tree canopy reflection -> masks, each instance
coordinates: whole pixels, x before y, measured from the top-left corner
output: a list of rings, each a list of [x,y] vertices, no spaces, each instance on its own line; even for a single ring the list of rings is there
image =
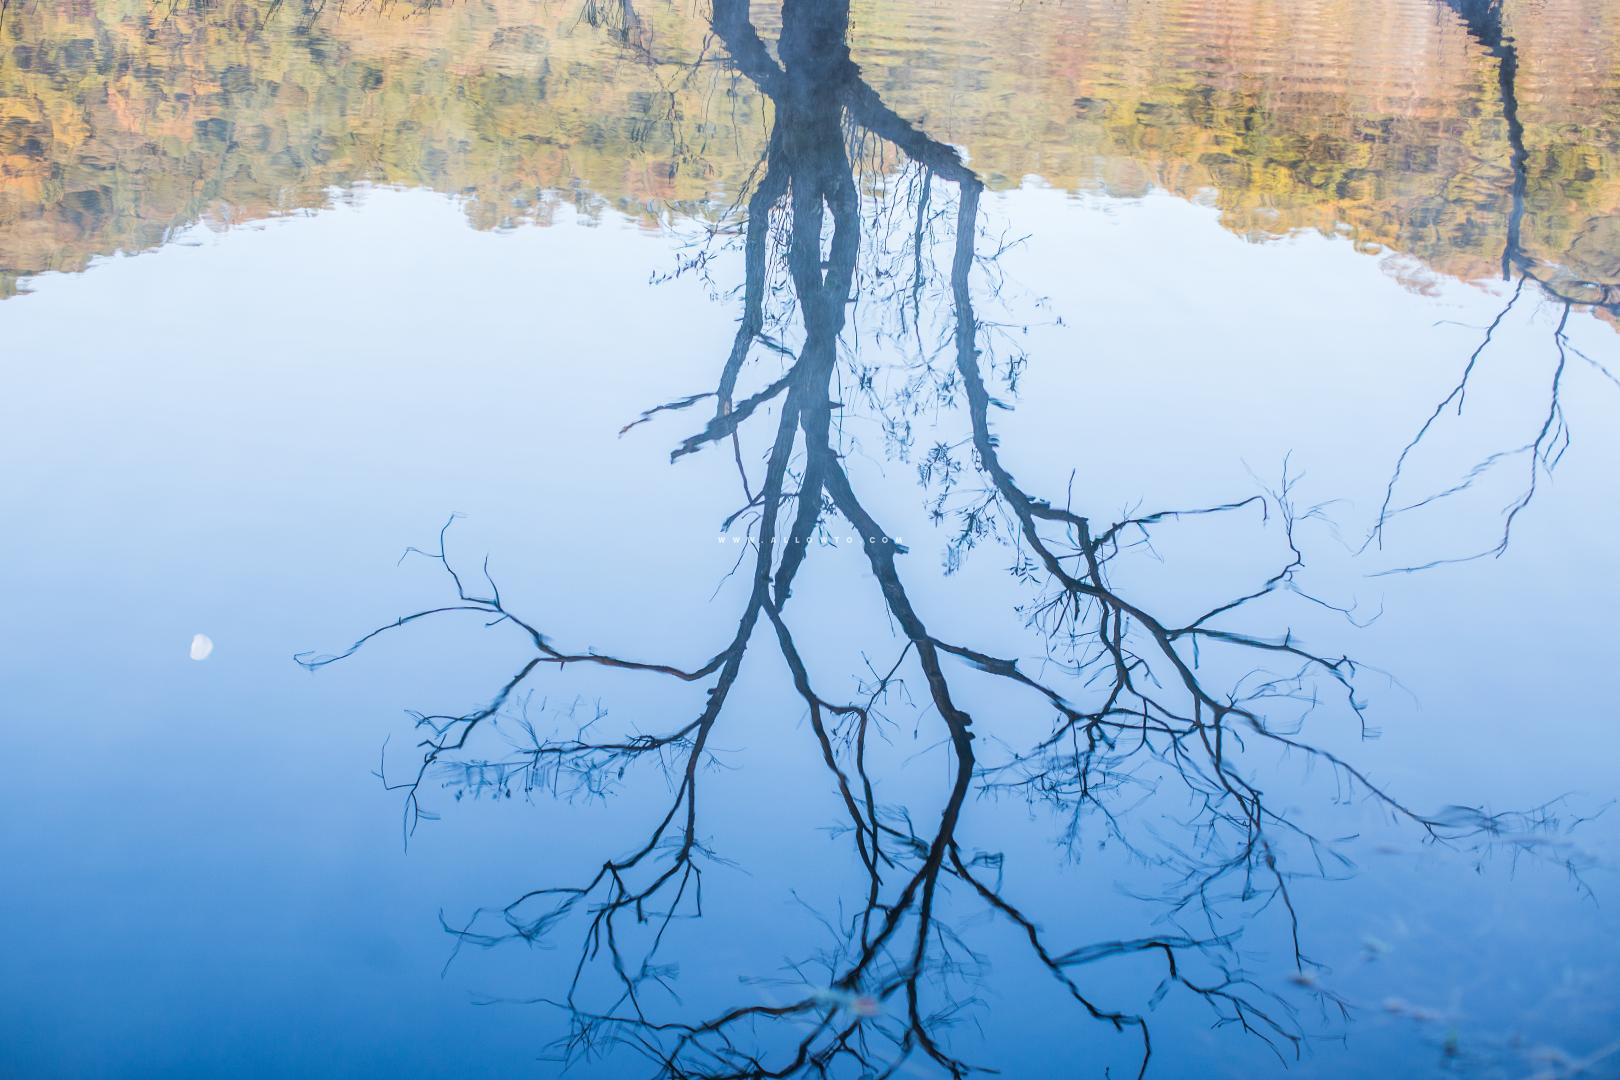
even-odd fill
[[[0,19],[0,298],[47,271],[78,271],[104,255],[153,249],[199,221],[218,228],[331,204],[333,194],[364,184],[419,186],[458,196],[472,226],[487,229],[609,211],[648,223],[708,217],[738,192],[760,147],[762,97],[708,53],[706,19],[682,5],[635,4],[630,34],[617,2],[548,6],[531,1],[333,3],[322,0],[109,0],[95,4],[9,3]],[[1496,105],[1497,62],[1449,9],[1405,0],[1296,0],[1281,19],[1266,0],[1170,0],[1149,6],[1093,0],[1040,4],[861,0],[855,49],[893,109],[928,121],[933,136],[970,149],[976,171],[992,191],[1016,187],[1035,175],[1054,188],[1136,198],[1157,190],[1213,204],[1224,227],[1255,242],[1310,231],[1344,236],[1412,288],[1432,292],[1444,277],[1478,282],[1499,265],[1501,223],[1508,217],[1506,126]],[[1524,165],[1523,250],[1567,278],[1620,283],[1616,238],[1620,219],[1620,131],[1612,105],[1620,82],[1620,16],[1603,0],[1506,0],[1497,13],[1517,57]],[[703,65],[663,80],[657,67],[613,62],[625,45]]]

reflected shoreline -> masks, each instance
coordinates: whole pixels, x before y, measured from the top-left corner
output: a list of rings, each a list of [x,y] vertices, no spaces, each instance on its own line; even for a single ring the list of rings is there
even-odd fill
[[[179,7],[161,17],[139,4],[85,18],[37,4],[11,10],[0,36],[25,43],[0,53],[0,88],[10,104],[0,132],[0,293],[43,271],[79,271],[96,255],[150,249],[196,221],[224,224],[328,204],[329,192],[361,183],[428,188],[464,197],[475,228],[550,222],[565,204],[590,217],[610,210],[655,228],[680,219],[714,222],[745,187],[769,103],[715,62],[702,20],[637,9],[631,32],[606,4],[589,22],[573,11],[541,18],[518,0],[415,11],[400,3],[361,13],[236,0]],[[1135,65],[1174,73],[1183,30],[1161,29],[1163,58],[1114,52],[1149,47],[1086,4],[1043,5],[1013,23],[995,19],[993,5],[968,9],[967,24],[984,37],[983,54],[959,43],[950,54],[989,85],[1003,48],[1027,71],[1016,91],[1032,115],[1011,119],[980,92],[945,91],[925,67],[876,69],[902,114],[934,117],[944,141],[964,146],[993,191],[1036,177],[1059,189],[1138,197],[1154,189],[1214,203],[1229,230],[1256,241],[1301,231],[1347,232],[1358,249],[1412,258],[1427,269],[1401,280],[1419,290],[1430,273],[1467,281],[1492,276],[1505,229],[1514,248],[1564,281],[1614,287],[1620,222],[1620,75],[1577,51],[1620,36],[1620,18],[1566,0],[1527,23],[1515,5],[1445,0],[1454,23],[1434,20],[1435,0],[1361,0],[1369,7],[1308,13],[1334,47],[1289,46],[1310,69],[1275,71],[1265,35],[1302,32],[1258,23],[1239,1],[1217,17],[1258,35],[1227,40],[1229,68],[1185,70],[1194,87],[1143,85]],[[1362,21],[1391,23],[1429,43],[1414,87],[1388,86],[1374,69],[1349,67],[1342,42],[1366,36]],[[858,11],[856,43],[874,39],[882,57],[907,46],[906,30],[883,12]],[[1503,112],[1502,87],[1519,83],[1524,106]],[[1232,77],[1247,66],[1266,75],[1254,88]],[[1547,34],[1579,26],[1549,52]],[[911,17],[943,18],[925,3]],[[1076,98],[1073,78],[1096,81]]]

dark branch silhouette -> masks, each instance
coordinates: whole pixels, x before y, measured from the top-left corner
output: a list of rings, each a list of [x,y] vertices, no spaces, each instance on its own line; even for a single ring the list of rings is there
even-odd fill
[[[669,796],[639,842],[579,882],[544,884],[451,930],[461,943],[483,946],[576,935],[580,950],[561,1006],[570,1022],[561,1050],[571,1060],[615,1048],[641,1052],[667,1077],[895,1076],[903,1071],[962,1077],[981,1068],[952,1044],[951,1025],[971,1003],[978,962],[947,914],[970,904],[1011,926],[1077,1013],[1131,1040],[1137,1075],[1146,1075],[1154,1050],[1146,1003],[1105,1001],[1089,971],[1105,961],[1133,958],[1158,964],[1162,994],[1182,994],[1291,1058],[1308,1034],[1294,1007],[1245,971],[1241,939],[1248,922],[1275,918],[1292,943],[1293,981],[1338,1013],[1346,1004],[1317,983],[1290,882],[1349,871],[1348,857],[1276,809],[1263,793],[1279,753],[1326,766],[1338,796],[1368,801],[1433,843],[1467,845],[1534,836],[1558,824],[1551,808],[1511,815],[1455,806],[1431,813],[1410,806],[1302,729],[1331,700],[1365,734],[1355,663],[1309,647],[1289,629],[1269,636],[1240,629],[1237,618],[1269,599],[1315,602],[1298,583],[1305,560],[1295,529],[1317,511],[1295,507],[1289,474],[1267,494],[1104,522],[1027,490],[1006,463],[991,417],[1024,358],[995,359],[993,326],[975,313],[974,274],[995,274],[992,258],[980,254],[982,182],[955,153],[888,109],[849,57],[846,0],[785,0],[775,52],[758,33],[743,0],[714,0],[712,26],[735,68],[771,100],[775,117],[745,210],[742,315],[714,387],[647,410],[630,427],[715,400],[707,422],[673,449],[672,460],[730,443],[745,502],[729,521],[748,529],[747,595],[726,640],[692,662],[653,661],[568,645],[506,605],[487,572],[472,586],[444,545],[423,554],[443,564],[456,599],[379,627],[336,656],[300,656],[312,670],[345,657],[387,632],[461,612],[523,634],[533,653],[480,708],[460,715],[419,716],[421,762],[403,782],[411,828],[422,816],[430,778],[461,790],[606,793],[644,764],[669,780]],[[865,886],[827,952],[805,960],[782,1000],[746,1000],[702,1014],[671,1013],[653,989],[668,986],[676,918],[701,914],[705,866],[720,856],[705,845],[701,813],[706,767],[744,662],[759,647],[781,656],[804,710]],[[1015,552],[1015,573],[1033,598],[1022,608],[1042,657],[1033,664],[940,635],[906,583],[899,544],[861,497],[840,422],[857,397],[873,405],[902,453],[908,409],[961,409],[970,432],[964,445],[937,447],[919,467],[938,520],[959,519],[952,560],[992,536]],[[965,851],[961,831],[978,794],[1014,794],[1051,807],[1069,821],[1070,840],[1095,827],[1164,874],[1157,932],[1130,939],[1060,944],[1050,938],[1032,904],[1003,886],[998,855]],[[895,656],[871,669],[853,700],[818,687],[793,630],[792,590],[823,529],[837,518],[858,536],[869,574],[896,632]],[[1247,514],[1280,539],[1282,555],[1270,576],[1193,616],[1173,616],[1113,585],[1114,563],[1174,523]],[[706,686],[703,707],[654,731],[604,732],[605,712],[569,713],[543,731],[517,708],[518,695],[544,671],[578,663]],[[939,820],[921,828],[906,806],[885,802],[868,753],[891,707],[919,684],[950,760]],[[896,340],[916,345],[909,372],[892,388],[839,353],[856,299],[893,313]],[[861,270],[883,247],[863,236],[867,208],[911,241],[899,269]],[[1003,686],[1005,707],[987,720],[965,710],[965,685]],[[492,752],[494,718],[517,715],[527,742]],[[1140,805],[1168,807],[1181,836],[1156,833]],[[751,475],[743,434],[769,433],[758,475]],[[870,194],[879,157],[887,162],[884,190],[905,192],[896,206]],[[1049,716],[1044,735],[1019,744],[1019,720]],[[944,274],[936,279],[931,248],[937,231],[947,238]]]
[[[1508,144],[1509,197],[1501,265],[1502,280],[1517,283],[1464,364],[1458,380],[1398,454],[1368,543],[1382,547],[1387,529],[1398,516],[1429,507],[1475,488],[1483,479],[1518,464],[1522,478],[1501,508],[1501,528],[1492,544],[1467,554],[1436,558],[1417,565],[1396,567],[1383,573],[1405,573],[1504,555],[1510,545],[1515,523],[1536,497],[1542,477],[1552,473],[1571,444],[1571,432],[1565,421],[1562,394],[1569,361],[1573,356],[1587,362],[1612,382],[1620,383],[1611,371],[1572,346],[1566,332],[1572,311],[1583,306],[1620,316],[1620,283],[1571,281],[1555,267],[1546,267],[1524,250],[1522,236],[1529,182],[1529,153],[1519,112],[1517,48],[1504,30],[1502,0],[1442,0],[1462,20],[1470,36],[1496,61],[1501,110]],[[1494,451],[1473,465],[1453,484],[1403,503],[1396,500],[1410,459],[1435,431],[1447,412],[1462,417],[1470,384],[1495,337],[1533,282],[1533,292],[1560,308],[1552,334],[1551,367],[1544,407],[1533,419],[1526,440]]]

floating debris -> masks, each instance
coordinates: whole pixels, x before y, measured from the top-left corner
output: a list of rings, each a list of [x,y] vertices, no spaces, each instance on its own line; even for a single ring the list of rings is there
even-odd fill
[[[881,1005],[877,998],[850,990],[834,987],[812,988],[809,996],[819,1004],[835,1009],[847,1011],[858,1017],[874,1017],[881,1013]]]
[[[1384,999],[1382,1006],[1387,1013],[1408,1018],[1418,1023],[1432,1023],[1447,1019],[1447,1014],[1435,1009],[1417,1005],[1397,997]]]
[[[1374,961],[1390,954],[1393,950],[1393,946],[1384,940],[1369,935],[1362,938],[1361,946],[1364,959],[1368,961]]]
[[[1547,1066],[1532,1076],[1530,1080],[1565,1080],[1590,1074],[1596,1067],[1610,1058],[1620,1054],[1620,1040],[1608,1044],[1587,1055],[1578,1058],[1569,1052],[1558,1047],[1544,1046],[1538,1048],[1530,1054],[1531,1059]]]

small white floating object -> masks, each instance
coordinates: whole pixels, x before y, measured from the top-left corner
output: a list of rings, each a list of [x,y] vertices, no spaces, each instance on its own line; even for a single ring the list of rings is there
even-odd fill
[[[203,661],[210,656],[214,648],[214,642],[206,635],[199,633],[194,635],[190,645],[189,654],[191,661]]]

